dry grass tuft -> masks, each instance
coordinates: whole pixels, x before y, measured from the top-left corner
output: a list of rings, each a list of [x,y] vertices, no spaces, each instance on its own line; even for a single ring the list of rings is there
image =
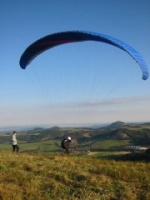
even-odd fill
[[[86,200],[142,200],[150,200],[150,163],[138,162],[135,163],[131,162],[121,162],[102,160],[95,158],[71,156],[48,154],[26,154],[22,153],[18,154],[14,154],[10,152],[0,151],[0,200],[48,200],[52,199],[59,200],[75,200],[79,199]]]

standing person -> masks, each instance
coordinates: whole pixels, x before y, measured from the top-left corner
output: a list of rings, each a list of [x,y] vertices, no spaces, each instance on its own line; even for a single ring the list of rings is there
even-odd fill
[[[18,153],[19,151],[19,145],[18,147],[16,136],[17,132],[15,131],[13,131],[12,136],[11,143],[12,141],[12,146],[13,150],[11,151],[16,152]]]
[[[61,145],[61,146],[65,151],[66,154],[69,154],[69,146],[71,142],[71,137],[67,137],[67,138],[62,140]]]

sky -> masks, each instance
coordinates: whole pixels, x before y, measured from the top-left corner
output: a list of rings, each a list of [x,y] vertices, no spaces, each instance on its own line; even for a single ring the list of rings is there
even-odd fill
[[[5,126],[46,125],[74,125],[102,123],[111,123],[115,121],[134,122],[150,122],[150,79],[143,81],[141,70],[137,63],[125,52],[117,48],[107,44],[96,42],[85,42],[65,44],[46,51],[36,57],[25,70],[21,69],[19,62],[21,56],[27,47],[35,41],[47,35],[58,32],[78,30],[87,31],[105,34],[120,39],[136,49],[143,57],[150,70],[150,1],[148,0],[89,0],[28,0],[24,1],[16,0],[0,0],[0,42],[1,40],[0,50],[0,126]]]

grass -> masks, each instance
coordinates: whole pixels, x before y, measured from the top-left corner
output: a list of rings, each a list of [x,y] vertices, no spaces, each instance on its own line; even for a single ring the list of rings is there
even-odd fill
[[[128,140],[107,140],[109,139],[105,140],[99,141],[93,143],[91,146],[92,150],[93,148],[97,149],[101,149],[106,150],[113,148],[119,147],[121,146],[125,146],[130,144],[130,141]]]
[[[34,142],[30,143],[24,142],[26,143],[20,143],[19,141],[20,151],[23,152],[50,152],[50,151],[52,152],[59,151],[61,150],[60,143],[62,141],[58,140],[49,140],[47,141]],[[0,150],[2,150],[11,151],[12,147],[11,144],[7,143],[4,143],[0,145]]]
[[[23,152],[50,152],[61,151],[61,141],[59,140],[46,140],[48,141],[32,142],[33,143],[21,142],[19,141],[20,150]],[[72,149],[73,148],[75,147],[78,149],[88,150],[91,149],[95,151],[100,150],[106,150],[118,147],[122,145],[124,146],[130,144],[128,140],[103,140],[101,141],[96,141],[88,143],[78,144],[74,144],[76,143],[71,144]],[[9,150],[10,152],[11,148],[12,148],[10,143],[2,143],[0,146],[0,150]]]
[[[109,157],[112,156],[110,157],[117,156],[125,155],[129,154],[129,152],[121,151],[100,151],[96,152],[92,152],[87,155],[97,158],[104,158]]]
[[[87,157],[69,156],[58,154],[57,155],[48,153],[43,154],[41,153],[35,154],[21,153],[17,154],[6,151],[0,151],[0,200],[49,200],[53,199],[58,200],[75,200],[79,199],[86,200],[150,200],[150,163],[140,162],[128,162],[109,160]]]

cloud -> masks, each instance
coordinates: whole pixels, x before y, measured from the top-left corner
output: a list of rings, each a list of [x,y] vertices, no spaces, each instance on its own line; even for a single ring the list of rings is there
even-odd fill
[[[132,97],[123,97],[115,98],[100,100],[94,100],[82,102],[77,103],[76,106],[83,107],[98,107],[113,106],[118,105],[116,106],[130,105],[142,103],[146,103],[150,102],[150,96],[146,96],[142,97],[141,96],[135,97],[136,96]]]

